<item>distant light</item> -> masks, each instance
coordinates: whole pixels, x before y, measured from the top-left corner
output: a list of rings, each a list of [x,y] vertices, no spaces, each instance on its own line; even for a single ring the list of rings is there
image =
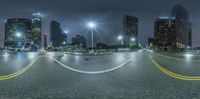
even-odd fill
[[[184,55],[186,59],[191,59],[191,57],[195,56],[192,54],[187,53],[187,54]]]
[[[35,54],[31,52],[32,53],[28,53],[28,58],[33,59],[35,56]]]
[[[51,57],[55,56],[55,53],[54,52],[50,52],[47,54]]]
[[[16,35],[17,37],[21,37],[23,35],[19,32],[17,32]]]
[[[136,41],[136,39],[135,38],[131,38],[131,41]]]
[[[23,43],[21,42],[17,42],[18,45],[21,45]]]
[[[5,52],[4,52],[3,56],[6,57],[10,56],[9,55],[7,51]]]
[[[143,52],[145,50],[143,49],[139,50],[137,51],[139,52]]]
[[[155,52],[154,51],[149,49],[144,49],[147,51],[151,53]]]
[[[9,55],[7,51],[3,54],[3,57],[6,62],[7,60],[8,62]]]
[[[67,43],[64,41],[63,44],[64,45]]]
[[[64,30],[64,33],[67,34],[70,32],[68,30]]]
[[[118,36],[118,40],[122,40],[123,38],[123,36]]]
[[[96,23],[92,22],[89,22],[88,25],[88,27],[92,29],[96,27]]]
[[[34,43],[35,42],[31,42],[32,46]]]
[[[39,13],[33,13],[33,16],[42,16],[41,13],[37,12]]]
[[[166,16],[163,16],[159,17],[159,19],[175,19],[175,17]]]

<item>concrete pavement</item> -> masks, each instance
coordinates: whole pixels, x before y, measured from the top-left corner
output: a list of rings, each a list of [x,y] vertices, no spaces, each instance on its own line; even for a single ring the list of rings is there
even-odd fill
[[[135,99],[133,98],[142,99],[192,99],[196,99],[200,98],[200,81],[188,81],[177,79],[173,77],[167,75],[158,69],[152,62],[152,57],[163,66],[167,66],[166,68],[170,70],[175,70],[170,68],[171,64],[175,61],[168,60],[170,65],[164,63],[166,59],[165,59],[160,56],[154,56],[150,53],[139,51],[140,52],[121,53],[117,53],[111,56],[106,56],[96,57],[90,56],[89,60],[85,60],[84,61],[85,57],[79,57],[77,60],[74,55],[68,56],[64,56],[58,60],[64,64],[69,65],[77,69],[84,70],[102,70],[114,67],[121,64],[127,60],[127,59],[132,58],[133,60],[121,68],[117,69],[113,71],[101,74],[86,74],[73,71],[66,68],[62,66],[53,60],[49,57],[46,57],[46,55],[58,56],[62,54],[53,53],[48,53],[38,58],[27,71],[20,75],[11,79],[5,80],[0,81],[0,98],[17,99],[31,99],[44,98],[53,99],[57,98],[70,99]],[[31,61],[24,59],[15,61],[22,61],[28,65]],[[16,65],[14,62],[9,64],[11,65],[9,66]],[[188,64],[182,63],[186,66]],[[94,60],[97,60],[94,64]],[[18,65],[22,67],[22,64]],[[85,64],[83,65],[79,65],[77,64]],[[188,65],[194,65],[193,63]],[[175,63],[173,66],[176,67]],[[78,62],[73,62],[76,60]],[[92,69],[88,68],[92,67]],[[91,66],[90,61],[92,64]]]

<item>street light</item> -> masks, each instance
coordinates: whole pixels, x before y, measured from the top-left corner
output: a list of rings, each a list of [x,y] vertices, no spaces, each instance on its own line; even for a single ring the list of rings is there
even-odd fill
[[[119,43],[122,44],[123,36],[120,35],[120,37],[119,35],[117,39],[121,42]]]
[[[134,38],[131,39],[132,43],[133,42],[137,40]]]
[[[61,44],[65,45],[67,43],[65,41]]]
[[[91,21],[92,22],[88,22],[87,26],[89,27],[91,31],[92,43],[92,53],[94,53],[93,44],[93,29],[96,28],[96,23],[95,23]]]
[[[22,36],[20,32],[17,32],[16,34],[16,38],[17,36],[18,38]]]
[[[118,40],[122,40],[123,38],[123,36],[118,36]]]
[[[88,25],[89,28],[94,29],[96,26],[97,25],[93,22],[89,22]]]
[[[64,30],[65,35],[66,34],[69,34],[69,31],[68,30]]]

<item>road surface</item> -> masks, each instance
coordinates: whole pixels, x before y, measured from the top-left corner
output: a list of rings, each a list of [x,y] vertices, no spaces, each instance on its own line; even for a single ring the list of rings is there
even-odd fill
[[[6,54],[0,55],[0,99],[33,99],[37,98],[56,99],[54,98],[63,99],[136,99],[200,99],[200,81],[196,77],[200,76],[200,61],[196,60],[197,61],[177,59],[160,55],[143,50],[132,52],[128,52],[114,53],[110,55],[91,56],[83,55],[71,55],[60,53],[49,52],[40,54],[38,53],[28,53]],[[160,66],[164,68],[158,67]],[[183,79],[181,79],[183,75]]]

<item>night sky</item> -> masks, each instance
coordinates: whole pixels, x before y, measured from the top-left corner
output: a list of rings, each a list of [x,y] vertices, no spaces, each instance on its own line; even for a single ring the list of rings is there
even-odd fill
[[[56,20],[60,22],[62,26],[63,30],[69,31],[68,38],[69,44],[71,41],[71,37],[77,34],[85,35],[89,44],[90,37],[90,33],[85,25],[88,21],[92,20],[98,23],[98,27],[95,32],[95,42],[101,42],[110,44],[114,44],[118,43],[116,37],[122,33],[122,29],[123,15],[127,14],[128,15],[139,16],[139,41],[143,44],[147,43],[147,38],[152,37],[154,30],[153,22],[157,17],[162,16],[166,16],[170,15],[171,9],[177,4],[179,4],[186,8],[190,16],[190,21],[192,22],[193,30],[193,46],[200,46],[199,32],[200,20],[200,0],[0,0],[0,22],[1,44],[2,44],[4,32],[4,21],[8,18],[18,17],[27,18],[31,18],[32,13],[37,12],[42,13],[43,17],[43,33],[49,33],[49,24],[51,20]]]

